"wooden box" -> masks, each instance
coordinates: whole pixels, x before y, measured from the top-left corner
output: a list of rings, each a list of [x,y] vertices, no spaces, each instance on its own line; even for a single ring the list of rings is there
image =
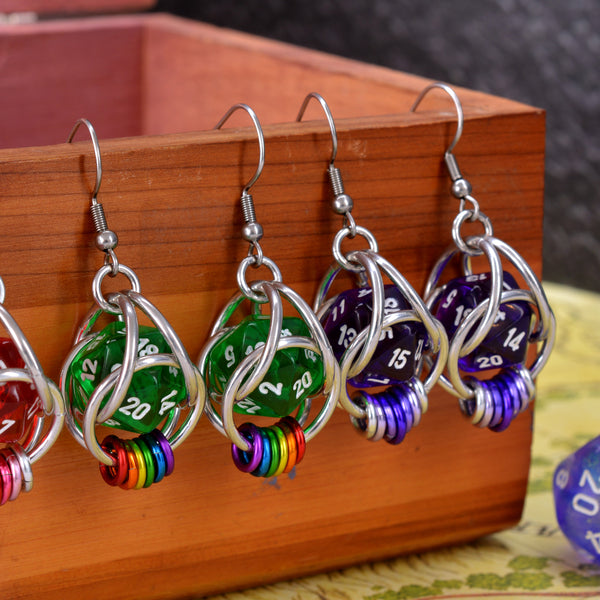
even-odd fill
[[[74,144],[63,143],[76,119],[85,116],[93,122],[100,137],[104,175],[100,194],[110,226],[119,234],[118,259],[138,272],[143,292],[169,319],[193,358],[198,355],[217,312],[236,289],[235,270],[248,249],[240,235],[239,192],[256,167],[256,133],[242,112],[221,131],[211,129],[231,105],[242,100],[254,107],[264,125],[267,164],[253,191],[258,218],[265,228],[264,251],[279,264],[285,281],[310,300],[332,259],[331,242],[341,220],[331,212],[325,171],[331,150],[329,130],[316,102],[301,124],[293,122],[305,94],[318,90],[330,103],[339,133],[338,167],[342,170],[357,222],[374,232],[382,253],[421,291],[429,269],[450,241],[450,226],[458,204],[450,195],[442,155],[455,130],[455,112],[447,96],[431,93],[414,115],[408,109],[427,82],[421,78],[159,14],[51,21],[0,28],[2,59],[0,66],[0,194],[0,271],[7,288],[5,306],[22,326],[48,375],[56,379],[77,325],[92,302],[91,281],[103,258],[95,248],[88,207],[96,170],[90,141],[81,133]],[[229,443],[204,419],[176,453],[176,471],[167,481],[146,490],[125,492],[102,483],[96,461],[64,431],[55,446],[34,467],[35,489],[0,508],[0,597],[5,598],[92,598],[96,600],[190,598],[465,541],[515,524],[520,518],[527,481],[533,412],[522,415],[502,435],[473,427],[460,415],[456,400],[438,389],[430,395],[430,411],[399,447],[363,441],[340,409],[308,447],[304,461],[292,475],[264,481],[237,472],[230,458]],[[541,265],[545,115],[541,110],[460,88],[466,122],[456,155],[498,237],[513,245],[539,274]]]

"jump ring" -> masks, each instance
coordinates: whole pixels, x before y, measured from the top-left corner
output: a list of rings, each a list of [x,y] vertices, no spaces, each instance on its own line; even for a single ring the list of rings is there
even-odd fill
[[[287,439],[282,429],[276,425],[269,427],[274,433],[277,439],[277,442],[279,446],[279,451],[280,455],[279,460],[279,464],[277,468],[273,474],[273,476],[277,476],[281,475],[284,471],[288,463],[289,453]]]
[[[239,427],[238,432],[249,443],[250,447],[248,451],[241,450],[237,445],[232,443],[231,451],[234,462],[237,468],[243,472],[253,472],[259,465],[262,457],[263,449],[263,439],[258,428],[254,425],[250,423],[244,423]]]
[[[274,431],[270,428],[266,428],[263,430],[267,439],[268,439],[271,453],[271,458],[269,467],[267,471],[263,477],[267,478],[273,477],[280,463],[280,448],[277,437]]]
[[[122,442],[127,452],[128,468],[127,476],[124,482],[121,483],[119,487],[123,489],[133,489],[137,485],[139,477],[139,470],[137,457],[129,440],[123,440]]]
[[[252,289],[246,280],[246,272],[249,266],[255,266],[255,256],[248,256],[241,261],[237,271],[237,283],[243,295],[247,298],[258,303],[265,303],[267,299],[266,295],[258,293]],[[262,264],[269,268],[273,276],[273,281],[280,282],[282,281],[282,275],[276,263],[267,257],[263,257]]]
[[[13,479],[10,467],[4,456],[0,455],[0,506],[6,503],[12,495]]]
[[[127,476],[128,470],[127,452],[121,440],[113,435],[109,435],[103,441],[101,446],[106,453],[111,456],[114,462],[112,466],[100,463],[100,472],[105,482],[112,486],[119,486],[124,482]]]
[[[127,441],[136,458],[138,471],[138,478],[136,483],[133,489],[140,489],[145,486],[147,475],[147,469],[145,460],[144,455],[140,447],[137,443],[135,439],[132,439]]]
[[[270,440],[265,429],[259,429],[259,432],[263,439],[263,454],[259,466],[255,470],[251,472],[252,475],[258,477],[264,477],[269,470],[271,466],[272,456],[272,452]]]
[[[297,449],[296,460],[295,464],[299,464],[302,460],[304,456],[306,447],[306,443],[304,431],[300,425],[292,416],[287,416],[281,419],[281,423],[285,424],[290,427],[291,430],[294,435]]]
[[[461,227],[467,220],[472,221],[474,216],[483,225],[484,229],[484,237],[488,238],[493,237],[493,227],[489,218],[484,213],[480,211],[476,214],[473,210],[467,209],[459,212],[455,218],[452,227],[452,237],[457,247],[461,252],[472,256],[481,254],[481,252],[478,248],[471,246],[463,240],[460,231]]]
[[[33,474],[30,460],[27,454],[19,444],[8,444],[7,448],[11,450],[16,457],[18,459],[22,476],[22,483],[23,491],[28,492],[33,488]]]
[[[146,466],[146,477],[142,487],[147,488],[151,486],[155,482],[156,474],[156,466],[152,451],[148,443],[140,436],[134,439],[142,453],[145,466]]]
[[[102,282],[106,275],[112,275],[112,265],[105,265],[99,269],[94,277],[92,284],[92,292],[95,300],[102,310],[110,314],[119,314],[119,309],[113,305],[110,304],[103,296],[101,288]],[[140,283],[138,277],[132,269],[120,263],[118,265],[118,272],[126,276],[130,281],[133,291],[139,293],[141,289]]]
[[[369,249],[376,253],[378,252],[378,244],[373,234],[367,229],[361,226],[356,226],[354,234],[353,236],[351,227],[344,227],[337,232],[334,238],[332,250],[336,261],[345,269],[354,272],[361,272],[365,269],[360,265],[354,264],[341,252],[341,243],[347,236],[354,237],[358,234],[362,235],[369,243]]]

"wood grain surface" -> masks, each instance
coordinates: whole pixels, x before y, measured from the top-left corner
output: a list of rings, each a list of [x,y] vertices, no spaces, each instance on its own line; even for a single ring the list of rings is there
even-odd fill
[[[0,150],[0,270],[7,289],[5,306],[19,322],[49,376],[56,379],[78,323],[92,302],[91,281],[103,258],[95,246],[88,206],[95,175],[91,144],[81,132],[74,144],[30,147],[64,140],[76,118],[87,115],[95,124],[100,140],[104,173],[100,195],[111,228],[119,234],[118,258],[137,272],[144,293],[171,322],[192,357],[197,357],[217,312],[236,289],[235,270],[248,248],[241,238],[240,189],[256,169],[257,145],[254,131],[241,113],[222,131],[209,130],[232,103],[245,100],[255,108],[264,124],[267,166],[252,191],[259,221],[264,225],[264,252],[278,263],[285,282],[310,300],[331,260],[331,241],[341,221],[330,209],[325,171],[331,148],[329,129],[315,105],[301,124],[292,122],[306,93],[319,90],[331,104],[339,134],[338,165],[355,204],[354,218],[375,234],[381,250],[420,292],[429,269],[450,241],[450,226],[458,205],[450,196],[441,156],[455,129],[452,107],[442,94],[427,100],[415,115],[407,111],[426,80],[160,15],[43,24],[0,34],[11,55],[0,69],[0,95],[9,144],[17,147]],[[0,590],[5,598],[187,598],[471,539],[514,524],[520,517],[527,481],[533,414],[523,414],[501,435],[474,428],[461,417],[455,400],[437,389],[430,396],[430,411],[400,447],[367,443],[356,434],[341,409],[309,445],[305,459],[291,475],[265,481],[242,475],[231,463],[228,442],[204,419],[176,453],[176,471],[167,481],[146,490],[126,493],[102,483],[94,460],[65,433],[34,469],[34,491],[1,508]],[[544,112],[474,92],[459,90],[465,106],[465,132],[456,152],[463,171],[499,237],[514,246],[539,274],[543,196]],[[112,39],[97,89],[90,74],[82,91],[89,105],[75,91],[73,73],[83,72],[90,40]],[[31,47],[43,53],[54,47],[61,65],[35,73],[27,57]],[[34,99],[30,84],[40,77],[48,95]],[[124,287],[126,280],[106,281],[105,290]],[[17,77],[23,63],[31,70]],[[130,44],[134,58],[123,51]]]

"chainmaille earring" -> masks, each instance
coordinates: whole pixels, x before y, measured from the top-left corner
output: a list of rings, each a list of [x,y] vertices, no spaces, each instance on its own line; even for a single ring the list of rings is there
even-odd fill
[[[254,111],[246,104],[237,104],[231,107],[215,127],[219,129],[237,109],[245,110],[252,120],[257,133],[259,145],[259,163],[255,174],[243,188],[241,202],[245,223],[241,235],[249,244],[248,256],[241,261],[237,271],[237,280],[240,291],[229,302],[218,317],[199,359],[198,364],[206,380],[209,397],[206,410],[208,417],[217,429],[232,441],[232,460],[239,470],[261,477],[272,477],[291,470],[302,460],[306,444],[320,432],[334,411],[339,391],[339,369],[319,321],[304,300],[294,291],[282,283],[281,273],[275,262],[264,255],[260,243],[263,232],[262,227],[256,220],[253,199],[249,191],[261,174],[264,164],[265,145],[261,125]],[[273,425],[261,428],[247,421],[238,427],[234,423],[234,412],[249,416],[265,416],[280,419]],[[258,268],[262,265],[270,270],[273,279],[248,282],[246,276],[248,267]],[[251,314],[234,325],[228,324],[244,300],[250,301]],[[327,395],[322,407],[309,423],[313,399],[320,394]],[[283,317],[283,297],[300,316]],[[264,314],[268,306],[270,313]]]
[[[438,82],[425,87],[412,107],[414,112],[428,91],[438,88],[447,93],[454,102],[457,113],[457,129],[454,139],[443,156],[452,181],[451,193],[461,202],[452,226],[452,235],[455,245],[444,253],[433,268],[426,284],[424,296],[434,315],[444,324],[450,340],[446,375],[440,376],[440,385],[458,398],[462,412],[470,418],[473,424],[498,432],[506,429],[514,418],[526,409],[535,393],[535,379],[547,361],[554,342],[555,320],[540,282],[524,259],[509,245],[495,237],[490,219],[480,210],[478,202],[471,194],[471,185],[462,175],[452,152],[462,134],[464,117],[461,103],[455,91],[447,85]],[[463,276],[441,284],[442,273],[455,257],[461,260]],[[466,221],[481,223],[484,234],[462,238],[461,227]],[[529,289],[520,289],[513,276],[502,268],[501,255],[508,259]],[[489,271],[473,273],[470,258],[484,255],[489,264]],[[538,352],[528,367],[529,347],[538,344]],[[494,373],[489,379],[479,379],[474,375],[494,369]]]
[[[133,270],[118,261],[116,255],[117,235],[108,229],[103,208],[97,199],[102,173],[100,150],[94,127],[85,119],[79,119],[67,139],[70,143],[81,123],[87,127],[91,136],[96,160],[96,183],[93,191],[90,210],[97,234],[96,247],[105,253],[105,261],[94,277],[92,291],[95,303],[84,319],[75,338],[74,346],[63,364],[61,375],[61,388],[67,404],[67,425],[76,440],[100,462],[100,473],[107,484],[125,489],[148,487],[172,473],[174,466],[173,450],[190,434],[201,416],[205,402],[205,387],[199,372],[190,360],[180,340],[167,320],[140,292],[139,279]],[[124,274],[132,287],[128,290],[104,295],[101,288],[104,277]],[[133,439],[123,439],[110,434],[99,444],[96,435],[97,424],[141,434]],[[103,314],[117,318],[100,331],[92,332],[96,320]],[[153,326],[138,325],[136,307],[146,316]]]
[[[321,95],[312,92],[305,98],[296,120],[300,121],[310,100],[314,98],[320,103],[327,117],[333,146],[328,172],[333,195],[332,209],[345,219],[333,242],[333,254],[336,260],[322,280],[314,306],[340,364],[342,382],[339,399],[342,406],[350,415],[352,424],[370,441],[384,439],[391,444],[399,444],[411,428],[419,424],[428,407],[428,393],[435,384],[445,364],[448,342],[442,326],[430,313],[425,304],[402,274],[388,261],[379,254],[376,239],[370,231],[356,224],[352,216],[353,200],[345,193],[340,170],[334,166],[338,145],[336,129],[329,107]],[[355,278],[355,286],[327,300],[327,294],[339,273],[347,273]],[[364,237],[370,246],[365,250],[356,250],[344,255],[341,246],[343,239],[357,235]],[[423,357],[429,355],[429,371],[422,381]],[[347,384],[360,389],[351,399]],[[387,386],[384,392],[370,393],[365,390]],[[382,274],[392,283],[384,285]]]
[[[31,491],[33,484],[32,464],[41,458],[50,448],[59,436],[64,420],[64,401],[56,385],[44,375],[42,368],[31,346],[20,328],[4,306],[5,285],[0,277],[0,321],[9,335],[0,339],[0,443],[6,444],[0,451],[0,505],[16,499],[21,491]]]

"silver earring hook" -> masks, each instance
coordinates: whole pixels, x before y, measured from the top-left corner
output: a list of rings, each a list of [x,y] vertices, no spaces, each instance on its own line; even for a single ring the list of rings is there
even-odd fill
[[[461,212],[466,201],[470,202],[473,207],[470,220],[475,220],[480,218],[479,206],[476,200],[471,195],[472,187],[469,181],[463,177],[453,152],[456,145],[462,136],[464,121],[464,114],[461,102],[453,88],[446,84],[441,82],[434,82],[423,89],[412,106],[409,112],[414,112],[427,93],[433,89],[438,88],[447,93],[450,97],[455,105],[457,116],[457,126],[454,138],[444,153],[444,160],[450,176],[452,183],[451,191],[454,196],[461,201]]]
[[[102,179],[102,166],[100,149],[98,139],[94,128],[90,121],[84,118],[80,118],[76,122],[68,136],[67,143],[71,143],[76,132],[82,124],[86,126],[90,134],[94,150],[96,165],[96,181],[92,196],[90,210],[91,215],[97,235],[96,238],[96,247],[105,253],[105,264],[111,264],[111,269],[110,275],[114,277],[119,273],[119,263],[114,250],[118,243],[118,238],[117,234],[108,228],[103,206],[97,199]]]
[[[248,251],[248,256],[253,258],[253,266],[258,267],[263,263],[264,256],[262,249],[259,243],[263,235],[263,228],[256,220],[253,198],[249,191],[252,186],[257,180],[261,174],[264,167],[265,157],[265,144],[263,131],[259,120],[254,110],[244,103],[239,103],[234,105],[228,110],[214,128],[219,130],[227,120],[236,110],[240,109],[246,111],[251,118],[255,127],[258,139],[259,147],[259,159],[256,171],[253,176],[244,187],[241,194],[240,199],[245,224],[242,230],[242,237],[251,244]]]
[[[68,137],[67,143],[71,143],[76,132],[83,123],[87,128],[91,137],[95,156],[96,166],[96,180],[94,189],[92,193],[92,203],[96,205],[99,191],[102,179],[102,166],[100,149],[97,136],[95,130],[90,121],[84,118],[81,118],[77,120]]]
[[[264,167],[265,159],[265,144],[263,131],[259,120],[254,110],[245,103],[238,103],[231,107],[214,127],[216,129],[220,129],[235,111],[239,109],[246,111],[252,120],[256,130],[259,146],[259,159],[256,171],[252,178],[246,184],[243,189],[243,192],[248,193],[253,184],[257,181],[261,174]]]
[[[353,201],[351,197],[345,193],[344,185],[340,170],[335,166],[334,162],[337,156],[338,144],[337,133],[334,120],[330,109],[324,98],[318,92],[311,92],[305,97],[296,119],[297,122],[301,121],[309,102],[313,98],[319,102],[326,116],[331,133],[332,143],[332,152],[328,169],[327,170],[334,198],[331,205],[334,212],[343,215],[344,219],[344,227],[348,229],[350,237],[354,238],[357,232],[357,226],[351,213],[353,206]]]
[[[304,114],[309,103],[312,98],[316,99],[320,104],[326,116],[331,133],[332,141],[332,152],[330,161],[330,165],[333,165],[337,155],[338,143],[337,134],[334,120],[330,109],[324,98],[318,92],[310,92],[305,98],[297,116],[295,121],[300,122]]]
[[[453,88],[446,84],[441,82],[435,82],[423,89],[410,109],[410,112],[415,112],[418,106],[429,91],[436,88],[443,90],[449,95],[455,105],[457,116],[457,128],[454,138],[444,154],[451,154],[462,135],[464,120],[464,114],[460,100]]]

